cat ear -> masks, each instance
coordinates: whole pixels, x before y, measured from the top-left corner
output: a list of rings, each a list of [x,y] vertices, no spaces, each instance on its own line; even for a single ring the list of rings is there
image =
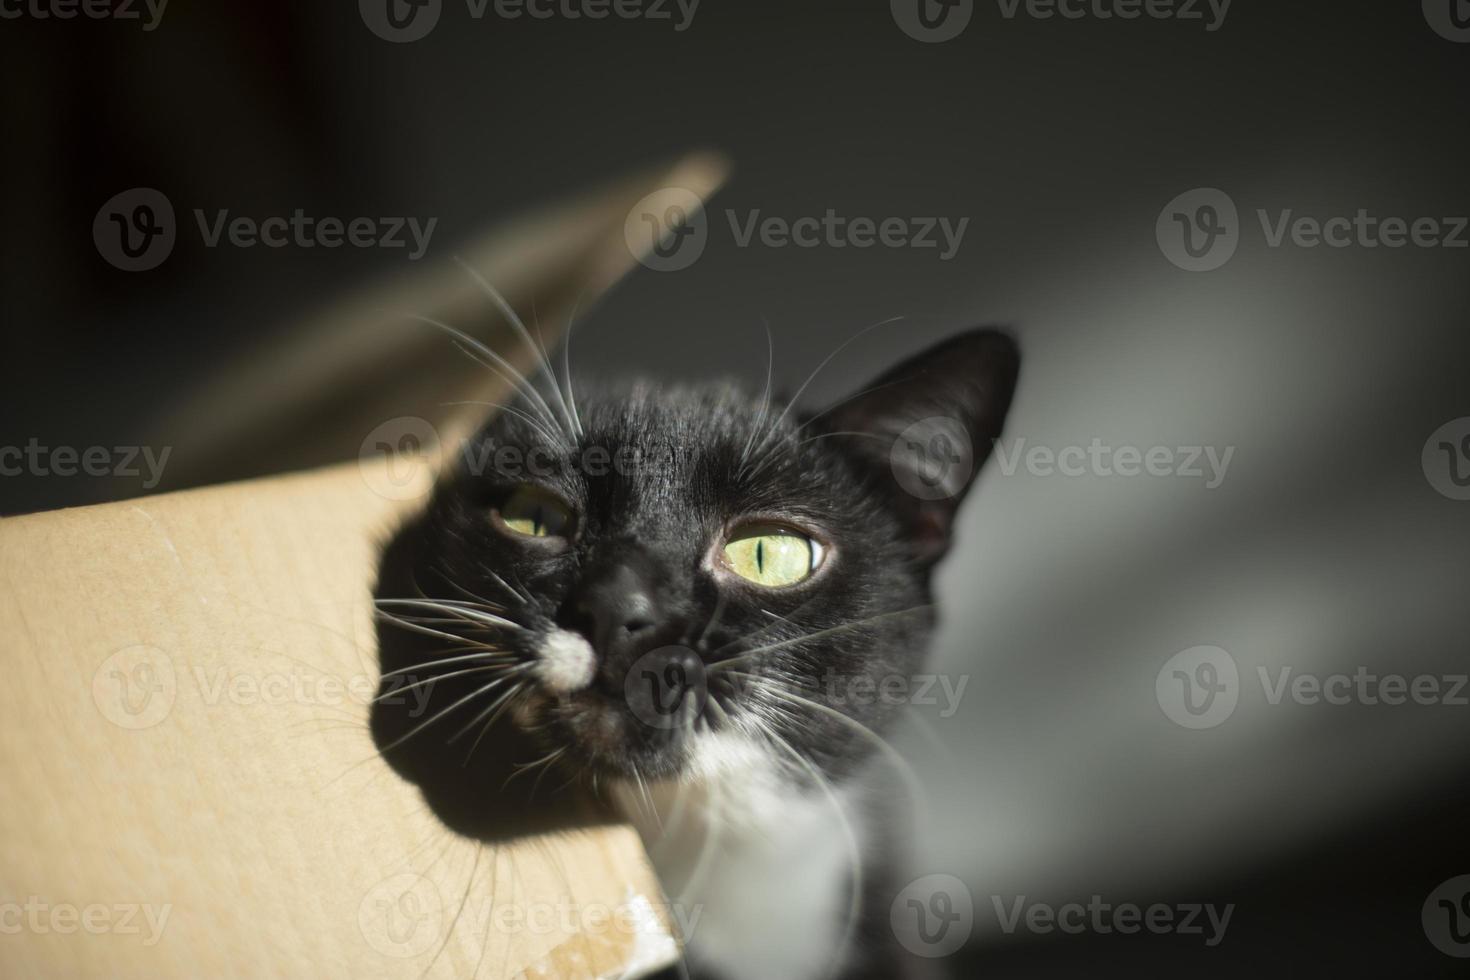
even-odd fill
[[[999,436],[1012,399],[1019,368],[1019,352],[1014,340],[1001,332],[987,329],[969,331],[936,345],[893,368],[813,420],[869,474],[892,507],[906,523],[918,563],[928,566],[948,549],[955,512]]]

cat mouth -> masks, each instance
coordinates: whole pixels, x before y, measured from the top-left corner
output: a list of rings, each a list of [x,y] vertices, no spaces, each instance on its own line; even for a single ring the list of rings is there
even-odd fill
[[[677,770],[687,754],[686,745],[707,704],[707,681],[701,655],[685,643],[651,643],[620,651],[610,662],[606,651],[598,653],[583,633],[556,627],[538,642],[532,670],[537,682],[533,694],[523,699],[515,718],[525,731],[536,733],[551,751],[563,750],[567,761],[589,772],[628,775],[668,774]]]
[[[669,717],[680,723],[649,724],[622,697],[610,695],[595,687],[572,693],[540,692],[525,700],[515,719],[519,724],[555,749],[565,749],[564,764],[591,775],[656,777],[676,774],[686,762],[693,730],[692,717],[685,721],[676,709]]]

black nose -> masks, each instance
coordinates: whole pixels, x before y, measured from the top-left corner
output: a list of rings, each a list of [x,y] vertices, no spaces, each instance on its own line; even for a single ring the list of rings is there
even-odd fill
[[[610,568],[585,585],[576,600],[575,609],[584,631],[602,657],[622,659],[643,645],[655,632],[664,618],[656,587],[648,575],[624,563]]]

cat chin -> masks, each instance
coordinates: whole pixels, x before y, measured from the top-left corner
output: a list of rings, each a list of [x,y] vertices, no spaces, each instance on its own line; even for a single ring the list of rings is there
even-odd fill
[[[649,729],[637,720],[620,701],[591,688],[563,694],[542,689],[520,699],[511,715],[511,724],[549,751],[563,750],[562,768],[602,782],[675,779],[691,758],[691,736],[684,732]]]
[[[714,820],[735,836],[731,841],[749,833],[766,840],[781,836],[781,827],[792,819],[794,806],[802,812],[817,811],[832,815],[832,802],[818,789],[798,783],[779,759],[765,749],[762,740],[745,732],[703,732],[691,740],[690,750],[680,771],[662,778],[619,776],[608,780],[612,802],[651,844],[663,839],[674,814],[684,812],[696,826]],[[707,827],[696,836],[700,842],[708,832]]]
[[[770,754],[754,737],[737,731],[712,731],[699,734],[692,739],[686,775],[690,781],[746,781],[756,777],[779,774],[780,768]]]

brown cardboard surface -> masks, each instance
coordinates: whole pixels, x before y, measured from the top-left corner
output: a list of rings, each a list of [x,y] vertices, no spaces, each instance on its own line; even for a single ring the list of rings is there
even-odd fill
[[[375,462],[0,521],[0,717],[0,974],[137,977],[262,976],[371,976],[595,977],[668,963],[674,952],[659,906],[660,892],[632,830],[620,827],[522,839],[496,847],[458,837],[439,824],[415,789],[388,769],[365,726],[377,675],[369,594],[378,544],[414,499],[387,500]]]

